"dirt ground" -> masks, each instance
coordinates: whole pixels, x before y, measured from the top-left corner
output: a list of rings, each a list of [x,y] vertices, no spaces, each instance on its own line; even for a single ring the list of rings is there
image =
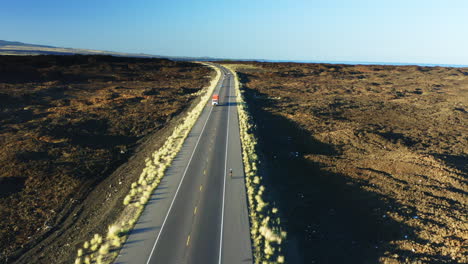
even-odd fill
[[[100,56],[0,56],[0,192],[0,263],[11,262],[21,256],[20,263],[59,263],[70,260],[75,256],[76,241],[84,240],[94,232],[99,232],[96,227],[111,223],[114,213],[110,209],[119,207],[130,185],[138,176],[146,155],[161,143],[175,119],[189,107],[196,97],[196,93],[209,83],[213,72],[209,68],[196,64],[157,59],[141,59]]]
[[[468,214],[468,69],[436,67],[273,63],[242,63],[248,66],[237,65],[247,98],[247,102],[255,120],[263,158],[263,172],[270,188],[274,190],[270,194],[280,208],[289,237],[285,249],[293,262],[310,263],[467,263]],[[299,252],[291,252],[297,246]]]

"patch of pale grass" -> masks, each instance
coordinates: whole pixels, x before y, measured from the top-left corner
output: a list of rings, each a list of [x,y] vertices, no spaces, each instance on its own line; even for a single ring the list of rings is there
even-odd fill
[[[245,176],[245,181],[247,189],[247,196],[251,228],[250,232],[253,245],[253,251],[255,263],[284,263],[284,256],[280,255],[282,241],[286,236],[286,232],[281,230],[279,217],[274,218],[269,217],[277,214],[278,210],[277,208],[270,209],[269,204],[264,201],[263,196],[265,189],[261,184],[262,180],[258,173],[258,156],[256,152],[257,139],[252,132],[254,128],[243,97],[238,78],[234,71],[239,68],[246,69],[259,69],[252,65],[233,64],[235,65],[222,65],[231,70],[235,78],[235,83],[236,97],[238,104],[238,113],[240,133]]]
[[[110,225],[108,229],[107,238],[109,239],[113,239],[117,237],[118,237],[119,233],[121,230],[121,229],[118,225],[114,224],[112,225]]]
[[[102,245],[99,250],[99,254],[104,255],[108,254],[109,252],[109,248],[110,248],[109,244],[106,243]]]
[[[117,221],[121,225],[115,224],[111,225],[108,230],[107,236],[104,238],[96,233],[89,243],[86,241],[82,248],[88,249],[89,253],[84,260],[84,264],[93,263],[111,263],[116,256],[109,253],[111,249],[119,249],[125,240],[125,235],[132,229],[142,212],[152,193],[159,185],[164,175],[167,168],[171,165],[172,161],[182,147],[185,139],[211,97],[221,76],[221,72],[218,68],[210,66],[215,69],[216,75],[208,87],[204,89],[199,102],[188,113],[184,119],[174,128],[173,132],[167,139],[162,147],[157,150],[149,157],[145,159],[145,167],[142,171],[137,181],[132,183],[129,191],[122,202],[125,207]]]

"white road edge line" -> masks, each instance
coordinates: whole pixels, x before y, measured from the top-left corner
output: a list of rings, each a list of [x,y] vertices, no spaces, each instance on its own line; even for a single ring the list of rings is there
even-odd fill
[[[193,157],[201,138],[206,126],[208,121],[209,121],[213,108],[213,106],[210,110],[210,111],[203,127],[201,131],[193,151],[191,155],[188,163],[185,169],[181,180],[179,184],[173,199],[171,203],[167,214],[166,215],[153,247],[146,263],[147,264],[149,264],[157,244],[164,227],[167,219],[170,213],[175,200],[177,196],[179,190],[187,172],[190,165]],[[224,76],[223,79],[224,81]],[[221,83],[222,85],[222,80]]]
[[[228,93],[228,115],[227,122],[226,143],[225,164],[224,180],[223,187],[223,188],[222,211],[220,237],[219,258],[219,264],[223,263],[222,262],[222,250],[223,234],[224,218],[224,214],[225,194],[226,187],[227,167],[228,150],[229,138],[229,129],[230,111],[230,107],[229,102],[230,104],[230,98],[231,90],[229,78],[228,79],[228,88],[229,86]]]

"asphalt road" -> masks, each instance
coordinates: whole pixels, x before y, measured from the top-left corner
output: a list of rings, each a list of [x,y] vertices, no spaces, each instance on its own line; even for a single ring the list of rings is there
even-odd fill
[[[147,264],[152,263],[252,263],[251,243],[243,169],[235,93],[233,77],[227,69],[217,65],[221,70],[223,75],[215,91],[220,95],[220,105],[212,106],[209,102],[197,121],[172,165],[167,171],[160,185],[155,191],[121,251],[115,263]],[[233,169],[232,178],[229,173],[229,168]]]

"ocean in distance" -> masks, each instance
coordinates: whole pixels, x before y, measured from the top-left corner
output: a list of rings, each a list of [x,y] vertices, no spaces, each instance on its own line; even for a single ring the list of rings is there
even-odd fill
[[[323,61],[301,60],[249,60],[252,61],[262,62],[281,63],[313,63],[336,64],[359,65],[383,65],[406,66],[413,66],[440,67],[450,67],[463,68],[468,67],[468,65],[448,64],[438,64],[416,63],[405,63],[383,62],[372,62],[350,61]]]

